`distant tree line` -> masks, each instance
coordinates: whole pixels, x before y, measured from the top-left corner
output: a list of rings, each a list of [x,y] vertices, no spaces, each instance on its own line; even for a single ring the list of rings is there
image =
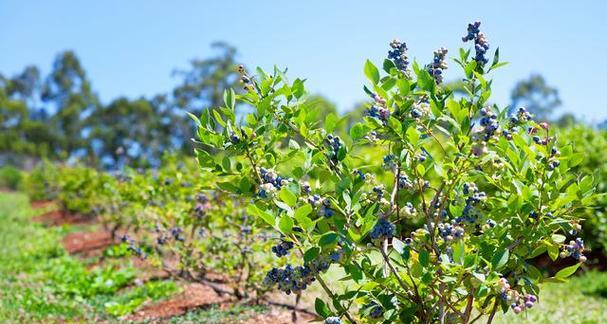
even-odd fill
[[[133,166],[157,165],[163,152],[188,152],[192,149],[193,126],[185,111],[198,115],[205,109],[220,107],[223,103],[223,91],[229,88],[240,89],[237,68],[237,50],[228,44],[219,42],[212,44],[214,55],[207,58],[191,60],[189,68],[173,72],[179,81],[176,87],[167,93],[133,99],[123,97],[117,98],[105,104],[100,101],[80,61],[73,51],[65,51],[56,56],[49,74],[43,76],[37,66],[28,66],[21,72],[12,76],[0,75],[0,162],[22,165],[27,161],[45,158],[53,160],[80,160],[89,165],[108,169],[119,168],[125,164]],[[541,75],[531,75],[529,79],[522,80],[515,85],[511,95],[512,107],[525,106],[540,119],[549,120],[553,115],[553,111],[561,105],[557,89],[548,85]],[[318,120],[321,124],[329,113],[337,114],[336,106],[321,95],[310,96],[306,104],[315,106]],[[342,133],[363,116],[368,104],[359,103],[342,120],[337,131]],[[572,124],[576,122],[572,114],[566,114],[558,120],[559,124]],[[462,90],[456,81],[448,86],[454,91]]]
[[[109,168],[118,166],[126,162],[137,164],[153,164],[164,151],[187,151],[190,147],[188,142],[192,135],[192,126],[184,112],[200,113],[203,108],[220,105],[224,88],[234,87],[238,81],[235,58],[237,54],[236,49],[224,43],[216,43],[212,45],[217,55],[203,60],[193,60],[187,70],[175,72],[181,83],[169,93],[134,99],[120,97],[104,105],[99,99],[78,57],[71,51],[62,52],[55,58],[50,74],[43,76],[37,66],[29,66],[15,76],[0,75],[0,150],[3,160],[17,164],[28,158],[69,159],[79,159],[89,164]]]

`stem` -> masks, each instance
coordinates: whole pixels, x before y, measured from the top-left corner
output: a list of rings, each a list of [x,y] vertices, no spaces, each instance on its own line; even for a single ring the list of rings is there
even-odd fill
[[[321,274],[319,274],[315,276],[317,280],[320,284],[325,292],[329,295],[329,296],[333,301],[336,298],[334,294],[328,287],[320,275]],[[342,312],[345,317],[353,324],[357,323],[356,322],[351,316],[347,310],[343,308],[343,306],[339,303],[341,309],[338,311]]]
[[[316,280],[317,280],[325,292],[332,300],[336,300],[335,294],[334,294],[326,284],[319,273],[315,275]],[[357,323],[349,313],[347,309],[345,309],[341,303],[333,303],[339,305],[339,311],[342,312],[345,317],[353,324]],[[303,257],[304,253],[301,243],[295,235],[290,235],[290,238],[297,244],[297,248]]]
[[[499,304],[498,298],[496,298],[494,304],[494,306],[492,310],[488,319],[487,324],[491,324],[493,320],[497,310],[497,308]]]
[[[252,166],[255,174],[260,184],[263,184],[263,181],[261,177],[258,172],[256,163],[255,162],[250,153],[249,147],[247,145],[245,148],[246,155]]]
[[[474,296],[474,287],[470,292],[468,296],[468,299],[464,315],[464,323],[468,323],[470,319],[471,313],[473,308]]]
[[[389,260],[389,258],[385,251],[381,248],[380,250],[384,259],[385,263],[391,271],[394,276],[395,276],[400,286],[407,292],[409,288],[404,282],[394,267]]]

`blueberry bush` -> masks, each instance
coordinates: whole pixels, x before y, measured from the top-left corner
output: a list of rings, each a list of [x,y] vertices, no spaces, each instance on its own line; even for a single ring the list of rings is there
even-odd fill
[[[153,170],[129,169],[111,173],[80,166],[67,166],[42,163],[27,176],[27,189],[32,199],[40,200],[53,199],[64,212],[77,214],[90,220],[97,218],[117,242],[121,240],[123,244],[108,251],[115,256],[135,255],[168,272],[173,276],[193,282],[220,281],[232,289],[228,292],[240,299],[261,300],[272,289],[263,283],[264,275],[272,268],[274,255],[286,255],[292,246],[278,234],[253,225],[254,219],[246,213],[246,201],[230,193],[214,190],[215,180],[211,173],[201,175],[193,160],[179,161],[176,155],[167,154],[163,158],[162,167]],[[286,261],[293,259],[295,255],[283,257]]]
[[[239,67],[245,92],[238,95],[232,90],[224,92],[225,105],[192,117],[197,125],[197,160],[204,174],[214,174],[217,191],[240,197],[249,215],[255,217],[253,225],[279,234],[282,242],[272,248],[275,266],[266,273],[262,283],[288,294],[303,294],[314,281],[324,289],[327,299],[316,298],[316,312],[326,323],[359,322],[473,322],[485,316],[490,323],[498,311],[522,313],[538,304],[539,283],[564,281],[585,261],[583,240],[575,235],[580,231],[579,214],[595,200],[593,176],[569,171],[583,161],[570,144],[559,140],[549,124],[536,122],[523,106],[509,111],[490,102],[493,71],[505,64],[499,60],[499,49],[491,52],[487,36],[480,31],[480,21],[469,24],[462,41],[472,46],[458,51],[452,63],[462,70],[465,95],[455,94],[442,84],[448,68],[447,48],[436,49],[428,65],[409,60],[406,43],[396,40],[390,43],[387,56],[379,68],[369,60],[363,65],[368,84],[363,88],[369,99],[365,116],[351,127],[348,134],[339,136],[334,133],[342,120],[330,113],[321,125],[308,114],[304,79],[289,81],[285,72],[275,67],[270,74],[259,68],[253,73]],[[573,257],[579,263],[561,270],[553,277],[546,277],[528,261],[545,253],[552,259]],[[324,274],[332,267],[340,268],[351,286],[340,290],[326,282]],[[241,118],[235,111],[236,104],[252,106],[252,112]],[[296,255],[290,262],[284,258]]]
[[[571,139],[574,143],[573,149],[573,153],[577,159],[583,159],[579,165],[572,169],[572,172],[592,174],[597,182],[596,191],[600,194],[595,195],[595,199],[591,205],[592,208],[586,209],[583,216],[584,221],[583,236],[587,241],[589,248],[595,251],[607,254],[607,194],[607,159],[604,153],[607,148],[607,132],[604,130],[595,130],[583,125],[575,125],[575,126],[559,130],[560,136]]]

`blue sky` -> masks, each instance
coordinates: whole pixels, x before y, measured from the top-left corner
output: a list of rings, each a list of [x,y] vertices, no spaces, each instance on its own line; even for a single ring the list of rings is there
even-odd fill
[[[494,77],[494,101],[502,105],[509,104],[509,93],[515,82],[535,72],[543,74],[548,82],[560,90],[563,106],[559,112],[571,112],[591,123],[607,119],[607,106],[604,102],[607,42],[607,1],[457,1],[441,4],[423,1],[218,1],[123,1],[117,0],[95,1],[43,1],[1,0],[0,5],[0,73],[12,75],[28,64],[36,64],[48,73],[55,54],[66,49],[75,49],[86,69],[96,91],[104,102],[121,95],[132,97],[167,92],[179,81],[170,74],[176,68],[185,68],[191,58],[210,56],[210,42],[223,40],[235,45],[240,51],[240,60],[248,66],[289,67],[289,76],[307,78],[307,85],[312,92],[324,94],[337,104],[343,112],[364,97],[362,68],[366,57],[380,63],[387,53],[389,41],[395,37],[407,42],[412,57],[423,63],[430,62],[434,48],[446,46],[454,55],[469,22],[479,18],[483,23],[482,29],[488,36],[493,49],[499,45],[502,59],[511,62]],[[446,79],[458,78],[455,65],[451,63],[452,70],[447,73]]]

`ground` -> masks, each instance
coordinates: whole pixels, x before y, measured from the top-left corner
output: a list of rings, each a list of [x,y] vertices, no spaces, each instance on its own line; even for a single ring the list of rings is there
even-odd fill
[[[58,226],[45,226],[33,218],[53,209],[52,205],[39,205],[34,208],[23,194],[0,192],[0,322],[57,322],[72,321],[95,322],[117,322],[126,320],[179,323],[286,323],[291,321],[291,312],[262,305],[248,305],[236,304],[206,288],[171,280],[165,275],[148,269],[134,258],[125,263],[124,252],[118,247],[100,249],[100,242],[111,243],[111,239],[102,233],[98,225],[82,222],[74,222]],[[547,284],[543,286],[540,301],[536,307],[523,314],[516,316],[512,314],[495,316],[497,323],[607,323],[607,273],[589,272],[564,284]],[[303,305],[311,306],[320,289],[311,287],[303,301]],[[336,283],[341,276],[335,271],[328,274]],[[301,314],[299,320],[312,318]],[[277,301],[290,302],[290,297]]]

